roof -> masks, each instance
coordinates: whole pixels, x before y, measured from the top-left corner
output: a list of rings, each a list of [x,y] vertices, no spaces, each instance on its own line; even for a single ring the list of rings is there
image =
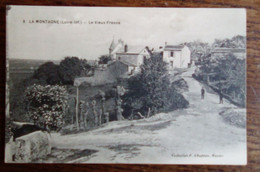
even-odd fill
[[[122,63],[129,66],[133,66],[136,67],[136,65],[129,62],[123,61],[119,61]]]
[[[246,49],[242,48],[216,48],[211,51],[213,53],[245,53],[246,51]]]
[[[114,37],[110,45],[110,47],[109,49],[113,50],[116,46],[116,44],[114,40]]]
[[[126,48],[128,48],[127,52],[124,51],[124,47],[123,47],[116,53],[119,54],[131,54],[136,55],[141,53],[145,48],[144,46],[129,46]],[[147,49],[148,53],[149,53],[149,52]]]
[[[138,54],[144,49],[146,48],[143,46],[131,46],[129,47],[127,52],[130,53],[138,53]]]
[[[184,45],[166,45],[164,48],[164,50],[169,51],[175,51],[173,50],[177,51],[181,51],[184,47]]]
[[[140,53],[136,52],[130,52],[126,51],[128,52],[118,52],[115,54],[128,55],[138,55]]]
[[[119,60],[113,61],[107,65],[109,66],[117,62],[123,63],[124,64],[128,66],[132,66],[136,67],[136,65],[129,62]]]

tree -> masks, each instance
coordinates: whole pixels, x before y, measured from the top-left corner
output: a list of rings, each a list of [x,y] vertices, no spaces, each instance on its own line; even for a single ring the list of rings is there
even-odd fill
[[[99,64],[107,64],[108,62],[112,60],[112,58],[108,55],[101,55],[103,56],[99,57]]]
[[[31,115],[31,120],[33,120],[35,124],[41,127],[48,128],[54,130],[60,129],[62,127],[65,110],[67,108],[67,104],[68,94],[65,88],[66,87],[56,85],[52,86],[50,85],[44,86],[35,84],[29,87],[28,87],[25,93],[26,98],[29,105],[29,111]]]
[[[77,57],[66,57],[65,59],[60,62],[59,69],[59,74],[62,79],[63,84],[67,84],[72,85],[74,81],[75,78],[81,75],[81,72],[87,69],[85,68],[89,66],[87,66],[85,61],[83,60],[81,60]]]
[[[82,67],[81,71],[82,69],[81,74],[83,74],[85,76],[89,75],[89,72],[94,70],[96,67],[95,65],[91,66],[93,65],[90,65],[86,59],[80,59]]]
[[[41,65],[40,65],[38,69],[34,71],[33,75],[20,81],[16,83],[11,87],[9,99],[10,99],[10,113],[12,117],[16,120],[21,121],[28,121],[29,119],[28,108],[25,101],[26,99],[24,92],[26,91],[27,87],[31,86],[34,84],[42,85],[46,85],[51,84],[49,85],[61,84],[61,79],[58,73],[58,67],[60,67],[52,62],[47,62]]]
[[[46,83],[32,77],[29,77],[25,79],[17,83],[16,82],[12,88],[11,86],[9,98],[10,102],[10,115],[14,120],[21,121],[28,121],[29,119],[28,109],[27,105],[25,101],[26,100],[25,95],[24,93],[27,88],[28,87],[34,84],[41,84],[45,85]]]
[[[131,111],[135,111],[144,114],[150,114],[152,115],[159,112],[174,110],[179,108],[183,108],[187,107],[188,103],[185,99],[181,94],[177,93],[176,89],[171,85],[169,77],[166,63],[162,61],[161,54],[153,54],[150,58],[145,60],[143,65],[141,67],[141,72],[129,79],[128,85],[128,92],[123,98],[125,114],[126,116],[130,115]]]
[[[234,55],[230,53],[225,58],[217,60],[217,64],[219,64],[212,69],[217,73],[219,79],[225,80],[226,82],[218,86],[224,85],[228,94],[236,94],[241,99],[235,100],[241,104],[241,105],[245,106],[246,84],[245,86],[246,81],[246,77],[245,64],[246,63],[245,59],[240,59],[238,58]]]
[[[247,37],[238,35],[236,36],[235,36],[230,39],[226,39],[222,40],[218,39],[215,39],[214,43],[212,44],[212,48],[217,48],[215,47],[220,48],[246,48],[246,38]]]
[[[199,41],[192,41],[194,42],[187,43],[187,45],[189,48],[191,52],[191,58],[194,60],[203,61],[210,53],[210,45],[207,43],[206,43]]]
[[[77,57],[67,57],[59,63],[61,65],[57,65],[52,62],[47,62],[42,65],[34,72],[33,77],[35,79],[39,80],[39,82],[43,85],[54,85],[59,84],[57,85],[66,84],[73,84],[75,77],[77,77],[81,75],[82,74],[87,75],[90,70],[92,70],[92,68],[85,59],[80,59]]]
[[[62,80],[59,74],[59,65],[57,65],[52,62],[48,62],[43,64],[34,72],[33,77],[33,78],[37,79],[43,82],[44,83],[52,85],[59,84],[61,84]]]
[[[217,88],[219,92],[224,91],[226,95],[228,95],[231,99],[237,103],[242,106],[245,106],[246,84],[245,86],[246,80],[246,73],[245,68],[246,62],[245,58],[239,58],[234,55],[235,54],[230,53],[223,56],[224,57],[213,58],[203,62],[200,67],[196,72],[197,78],[203,80],[203,78],[198,76],[203,76],[210,73],[213,74],[211,77],[214,82],[208,84]]]

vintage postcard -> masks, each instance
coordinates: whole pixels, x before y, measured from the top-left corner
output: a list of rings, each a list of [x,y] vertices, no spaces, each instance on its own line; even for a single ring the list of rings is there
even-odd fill
[[[6,7],[7,54],[6,67],[7,72],[6,97],[5,163],[118,163],[141,164],[208,164],[245,165],[247,161],[246,118],[246,9],[218,8],[144,8],[112,7],[62,7],[40,6],[11,6]]]

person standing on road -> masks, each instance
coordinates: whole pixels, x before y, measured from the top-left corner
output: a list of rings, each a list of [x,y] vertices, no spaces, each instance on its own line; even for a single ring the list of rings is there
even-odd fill
[[[204,99],[205,91],[203,87],[202,86],[201,93],[201,99]]]
[[[222,90],[220,90],[219,95],[220,100],[219,104],[223,104],[223,97]]]

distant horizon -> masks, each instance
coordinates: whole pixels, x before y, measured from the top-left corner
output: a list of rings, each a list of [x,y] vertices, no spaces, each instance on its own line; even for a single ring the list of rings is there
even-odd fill
[[[236,35],[246,36],[246,9],[217,8],[147,8],[98,7],[58,7],[36,6],[11,6],[7,14],[7,57],[10,59],[22,59],[61,60],[67,57],[75,56],[82,59],[91,60],[96,60],[102,55],[109,54],[109,46],[114,36],[116,40],[121,39],[131,47],[136,45],[144,47],[155,48],[162,46],[167,42],[170,45],[176,45],[187,42],[200,41],[206,43],[212,44],[215,39],[230,39]]]
[[[73,55],[69,55],[62,57],[59,59],[46,59],[30,58],[7,58],[10,60],[33,60],[38,61],[36,60],[41,61],[53,61],[51,62],[59,61],[59,62],[66,58],[67,57],[78,57],[79,59],[83,59],[91,61],[98,60],[99,57],[103,55],[108,55],[108,53],[106,54],[102,54],[99,56],[95,58],[97,59],[90,59],[82,57],[80,57]],[[220,40],[229,39],[230,39],[237,36],[240,36],[247,37],[243,35],[235,35],[229,38],[225,38]],[[178,44],[171,44],[166,41],[164,42],[167,42],[167,45],[180,45]],[[210,44],[210,45],[214,43],[214,42],[211,43],[207,42],[203,42],[201,43],[206,43]],[[184,42],[182,43],[179,44],[189,43],[191,42]],[[151,49],[156,47],[149,47],[149,44],[148,47]],[[193,40],[195,41],[190,41],[192,42],[196,41],[200,41],[198,40]],[[215,38],[215,40],[217,39],[219,38]],[[163,46],[165,45],[160,45]],[[131,46],[130,44],[129,46]]]

